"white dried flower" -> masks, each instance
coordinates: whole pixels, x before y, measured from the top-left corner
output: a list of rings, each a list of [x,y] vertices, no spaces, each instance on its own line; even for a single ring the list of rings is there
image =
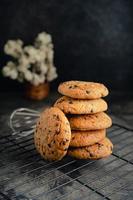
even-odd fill
[[[23,43],[22,41],[18,39],[19,40],[13,41],[15,40],[10,40],[5,44],[4,49],[5,53],[12,56],[16,58],[20,57],[20,56],[23,51],[22,47]]]
[[[30,66],[31,65],[27,66],[23,65],[18,65],[17,68],[18,72],[20,72],[24,74],[24,72],[25,74],[27,70]]]
[[[52,42],[52,40],[51,35],[45,32],[41,32],[43,33],[39,33],[35,40],[35,46],[40,47],[38,46],[46,45]]]
[[[12,70],[16,69],[16,66],[14,62],[10,61],[6,63],[8,64],[2,68],[4,69],[2,71],[4,76],[10,76]]]
[[[32,80],[33,76],[31,71],[29,70],[25,70],[24,76],[25,80],[30,82]]]
[[[34,73],[33,74],[32,84],[36,86],[40,84],[40,79],[39,75],[38,75]]]
[[[3,75],[11,78],[12,79],[16,79],[18,75],[17,69],[15,63],[11,62],[10,60],[5,67],[3,69]]]
[[[40,62],[40,68],[41,74],[45,75],[47,73],[48,69],[47,63],[46,65],[43,61],[41,64]]]
[[[10,78],[14,80],[17,79],[18,74],[17,70],[13,69],[14,70],[11,70],[10,74]]]
[[[39,79],[40,83],[44,83],[45,81],[45,76],[44,75],[40,75]]]
[[[49,49],[48,53],[47,51],[47,56],[50,63],[54,63],[53,62],[54,51],[51,49]]]
[[[27,81],[31,83],[31,84],[38,85],[46,81],[51,81],[57,77],[56,68],[55,68],[53,63],[54,53],[51,35],[48,34],[44,32],[39,34],[38,35],[35,41],[35,46],[27,45],[29,46],[22,47],[23,43],[21,40],[15,40],[17,41],[9,40],[5,46],[5,52],[10,55],[14,57],[15,57],[15,63],[13,62],[8,62],[6,66],[3,69],[3,75],[6,76],[10,77],[12,79],[16,79],[20,82]]]
[[[11,71],[9,67],[8,66],[4,66],[2,70],[3,75],[5,76],[9,76],[10,75],[10,71]]]
[[[55,80],[53,79],[57,78],[56,68],[54,66],[50,66],[50,67],[47,74],[47,80],[50,81]]]
[[[20,58],[18,60],[19,65],[25,67],[25,68],[29,68],[31,63],[30,62],[30,61],[26,55],[24,54],[22,54]]]
[[[39,62],[43,61],[43,63],[46,57],[46,51],[40,50],[42,49],[37,49],[37,50],[35,58],[37,62]]]
[[[31,46],[26,46],[25,48],[24,46],[24,51],[25,55],[22,57],[24,57],[23,60],[24,58],[27,59],[28,62],[33,63],[43,61],[45,59],[46,55],[45,51],[39,50],[41,49],[36,49],[35,47]],[[21,62],[23,61],[22,59]]]
[[[49,49],[53,49],[54,48],[53,43],[50,43],[47,45]]]
[[[36,48],[30,45],[29,46],[25,46],[24,48],[24,52],[27,57],[27,58],[30,62],[31,63],[35,63],[36,62],[36,58],[37,50]]]

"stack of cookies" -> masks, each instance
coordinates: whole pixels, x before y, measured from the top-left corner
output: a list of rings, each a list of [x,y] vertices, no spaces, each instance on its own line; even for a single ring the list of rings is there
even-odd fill
[[[90,82],[76,81],[69,81],[59,84],[58,90],[63,96],[56,101],[53,107],[49,108],[41,114],[37,124],[35,135],[35,145],[37,149],[44,158],[50,160],[59,160],[63,158],[67,154],[78,159],[98,159],[103,158],[109,156],[112,152],[113,146],[110,140],[106,136],[106,129],[111,126],[112,122],[110,117],[103,111],[107,111],[107,103],[101,98],[108,95],[108,90],[103,84]]]
[[[112,144],[106,136],[106,128],[110,127],[112,123],[111,118],[103,111],[107,111],[107,104],[101,97],[108,96],[108,89],[102,84],[90,82],[72,81],[68,81],[60,84],[58,90],[61,94],[65,95],[56,101],[55,106],[62,110],[68,117],[71,129],[71,139],[68,152],[69,155],[81,159],[97,159],[105,157],[111,154],[112,150]]]

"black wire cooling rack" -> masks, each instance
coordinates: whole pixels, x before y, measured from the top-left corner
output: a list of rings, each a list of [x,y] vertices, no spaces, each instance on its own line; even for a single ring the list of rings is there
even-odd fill
[[[113,125],[108,131],[108,136],[112,141],[114,145],[114,150],[112,155],[108,158],[96,161],[92,160],[77,160],[67,157],[60,161],[49,162],[42,159],[35,149],[33,139],[33,134],[16,140],[13,135],[9,134],[10,135],[0,136],[0,200],[82,200],[99,200],[103,199],[124,200],[129,200],[133,199],[133,131],[117,125]]]

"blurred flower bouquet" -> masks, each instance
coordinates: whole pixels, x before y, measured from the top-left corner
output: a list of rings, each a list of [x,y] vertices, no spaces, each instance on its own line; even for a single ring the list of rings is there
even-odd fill
[[[53,59],[54,53],[52,40],[51,35],[48,34],[44,32],[38,34],[38,35],[35,39],[34,45],[31,45],[23,46],[23,41],[19,39],[17,40],[10,40],[5,44],[4,49],[5,53],[13,57],[13,61],[11,61],[7,62],[6,66],[3,67],[3,75],[12,79],[17,80],[20,82],[27,82],[36,87],[37,91],[40,86],[41,85],[45,83],[51,82],[53,80],[57,77],[56,69],[53,63]]]

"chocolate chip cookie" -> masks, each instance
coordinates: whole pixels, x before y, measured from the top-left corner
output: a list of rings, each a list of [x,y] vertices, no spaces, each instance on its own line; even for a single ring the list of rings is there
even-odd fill
[[[101,129],[103,130],[86,131],[72,131],[72,134],[71,132],[72,136],[71,137],[70,146],[75,147],[80,147],[92,145],[100,141],[106,137],[106,129]]]
[[[63,94],[63,95],[78,99],[96,99],[107,96],[109,92],[108,93],[108,89],[103,85],[104,84],[91,82],[79,81],[66,81],[68,82],[64,82],[59,85],[58,89],[59,93]]]
[[[105,129],[111,126],[112,125],[112,121],[110,117],[105,113],[103,112],[99,112],[101,113],[97,113],[92,115],[76,115],[69,117],[69,119],[70,125],[72,130],[94,130]]]
[[[64,113],[69,114],[91,114],[100,112],[108,110],[107,109],[107,104],[103,99],[89,100],[81,100],[75,99],[68,97],[64,96],[60,98],[55,102],[54,106],[60,108]]]
[[[41,114],[36,126],[36,130],[34,136],[34,140],[37,151],[41,154],[41,156],[47,160],[59,160],[63,158],[66,154],[68,149],[71,138],[71,132],[70,125],[68,121],[68,120],[64,114],[60,109],[55,107],[52,107],[47,109]]]
[[[108,138],[104,138],[104,139],[98,142],[93,145],[85,147],[77,148],[72,148],[68,150],[68,155],[69,155],[78,159],[95,159],[93,160],[103,158],[109,156],[112,152],[113,148],[113,144],[111,142]]]

